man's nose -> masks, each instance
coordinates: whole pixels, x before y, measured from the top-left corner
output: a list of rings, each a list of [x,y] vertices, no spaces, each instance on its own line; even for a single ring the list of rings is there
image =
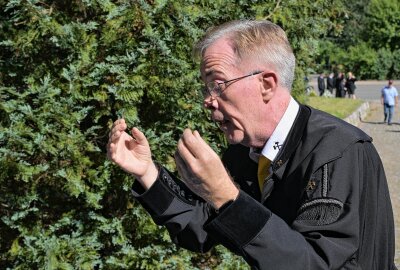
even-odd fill
[[[206,109],[214,110],[218,108],[218,103],[216,99],[217,98],[210,95],[209,95],[205,97],[203,101],[203,104]]]

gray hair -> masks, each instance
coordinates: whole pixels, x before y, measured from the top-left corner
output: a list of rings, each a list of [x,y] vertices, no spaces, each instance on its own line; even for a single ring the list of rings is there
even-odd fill
[[[241,60],[250,58],[257,62],[268,66],[278,74],[278,83],[289,90],[291,90],[294,77],[295,61],[295,56],[285,33],[281,27],[267,20],[235,20],[212,28],[208,30],[203,38],[195,45],[194,50],[195,55],[201,58],[208,47],[221,38],[227,38],[240,63]]]

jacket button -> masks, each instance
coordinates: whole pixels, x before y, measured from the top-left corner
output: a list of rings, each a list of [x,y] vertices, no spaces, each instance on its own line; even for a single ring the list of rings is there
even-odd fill
[[[283,162],[282,160],[278,160],[277,163],[278,166],[282,166]]]

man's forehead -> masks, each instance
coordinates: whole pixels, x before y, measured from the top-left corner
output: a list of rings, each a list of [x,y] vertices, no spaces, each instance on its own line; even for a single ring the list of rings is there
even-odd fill
[[[228,39],[224,38],[222,38],[215,41],[206,48],[204,50],[201,57],[202,62],[206,62],[210,60],[210,58],[225,56],[226,57],[233,57],[235,54],[233,49]]]
[[[219,52],[221,53],[218,52],[211,54],[206,55],[202,60],[200,67],[201,75],[207,77],[215,75],[224,74],[227,70],[236,69],[237,67],[237,60],[234,54],[229,54],[231,53],[224,51]]]

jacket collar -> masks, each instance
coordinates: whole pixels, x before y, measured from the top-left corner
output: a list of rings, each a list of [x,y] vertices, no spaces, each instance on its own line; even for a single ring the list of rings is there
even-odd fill
[[[300,105],[298,113],[293,125],[283,146],[281,150],[276,157],[271,166],[273,173],[281,179],[286,168],[288,159],[289,159],[298,147],[303,137],[304,131],[306,127],[311,113],[310,109],[303,105]]]
[[[299,104],[291,97],[289,104],[282,118],[275,129],[270,138],[269,138],[261,152],[261,154],[269,159],[269,160],[274,161],[281,151],[280,151],[286,140],[295,121],[299,111]]]
[[[333,117],[325,113],[300,104],[300,108],[295,121],[281,150],[276,157],[271,166],[273,174],[279,179],[283,179],[283,174],[290,175],[312,152],[314,156],[313,159],[315,168],[319,167],[328,162],[339,158],[349,145],[359,141],[364,141],[372,142],[372,138],[359,129],[344,121]],[[290,158],[290,168],[287,168]]]

